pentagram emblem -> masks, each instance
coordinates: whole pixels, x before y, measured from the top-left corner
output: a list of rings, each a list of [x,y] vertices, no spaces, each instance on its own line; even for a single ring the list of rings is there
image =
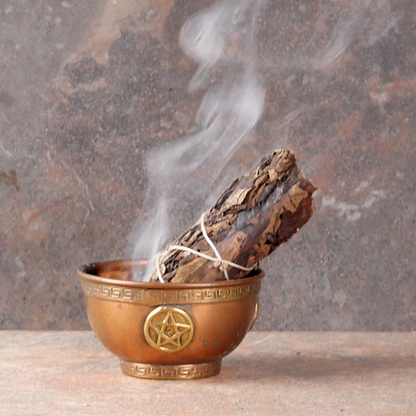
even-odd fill
[[[189,314],[183,310],[179,308],[171,306],[160,306],[154,310],[147,316],[144,327],[144,333],[147,341],[154,349],[170,352],[176,351],[185,347],[191,342],[194,332],[194,324]]]

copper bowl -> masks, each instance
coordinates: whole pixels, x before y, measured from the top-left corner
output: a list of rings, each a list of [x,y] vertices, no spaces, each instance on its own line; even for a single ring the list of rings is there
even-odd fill
[[[255,321],[258,311],[258,296],[264,272],[258,272],[252,276],[240,280],[209,283],[189,284],[153,283],[128,280],[133,263],[129,261],[119,260],[85,265],[79,268],[78,273],[80,277],[90,324],[98,338],[107,349],[120,358],[122,373],[135,377],[157,379],[190,379],[210,377],[219,373],[221,368],[221,360],[238,346]],[[144,262],[134,262],[135,266]]]

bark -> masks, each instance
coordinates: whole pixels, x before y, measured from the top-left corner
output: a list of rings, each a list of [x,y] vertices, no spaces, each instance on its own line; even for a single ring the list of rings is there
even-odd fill
[[[302,171],[297,167],[294,153],[290,150],[278,150],[263,160],[256,169],[233,181],[218,199],[214,205],[205,215],[205,225],[208,235],[215,245],[222,258],[245,267],[258,267],[259,262],[274,251],[278,246],[286,241],[308,221],[313,212],[312,194],[316,189],[312,182],[306,179]],[[220,262],[214,262],[189,253],[177,250],[162,252],[160,259],[160,265],[163,278],[167,281],[176,283],[187,282],[210,282],[226,280]],[[176,245],[187,247],[215,257],[212,249],[204,238],[198,221],[194,226],[187,230],[169,246]],[[225,266],[231,280],[245,278],[250,272],[240,270],[231,266]],[[156,268],[151,275],[151,280],[158,280]]]

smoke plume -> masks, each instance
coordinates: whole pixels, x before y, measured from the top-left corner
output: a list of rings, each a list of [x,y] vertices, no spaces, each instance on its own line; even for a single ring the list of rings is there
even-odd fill
[[[263,112],[265,91],[258,81],[255,54],[256,21],[264,1],[254,0],[233,0],[219,2],[193,16],[184,24],[179,37],[180,44],[185,53],[198,63],[198,68],[189,85],[189,92],[204,88],[206,92],[196,116],[196,122],[199,128],[195,135],[178,139],[150,153],[146,162],[148,181],[147,195],[142,208],[142,212],[151,212],[153,217],[145,221],[141,217],[132,236],[136,241],[133,259],[151,259],[148,269],[154,268],[154,257],[171,236],[171,232],[184,216],[183,210],[188,205],[200,204],[202,210],[207,208],[215,193],[215,189],[221,186],[236,174],[227,163],[238,149],[250,138],[250,134]],[[147,280],[147,273],[140,275],[137,271],[134,275],[135,280]],[[223,168],[227,164],[227,173],[223,174]],[[199,216],[201,212],[194,212],[195,217]]]

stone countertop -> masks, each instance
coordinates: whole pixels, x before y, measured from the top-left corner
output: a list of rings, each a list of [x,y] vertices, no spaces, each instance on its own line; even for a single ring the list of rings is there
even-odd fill
[[[416,415],[416,333],[276,332],[250,332],[237,350],[224,360],[221,375],[208,379],[185,381],[161,381],[137,379],[123,375],[120,370],[118,359],[104,349],[91,331],[48,332],[2,331],[0,335],[0,412],[1,416],[68,415],[154,415],[161,416],[228,415],[309,415],[326,416],[343,415],[412,416]]]

